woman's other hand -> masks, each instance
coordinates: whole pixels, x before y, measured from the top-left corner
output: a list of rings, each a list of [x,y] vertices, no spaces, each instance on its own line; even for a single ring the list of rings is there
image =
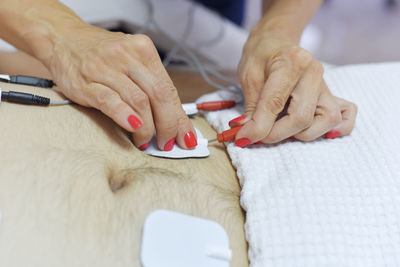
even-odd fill
[[[0,3],[0,22],[2,26],[0,36],[15,46],[37,58],[48,68],[60,91],[73,101],[82,105],[99,109],[126,130],[133,133],[134,144],[141,149],[145,149],[156,131],[158,147],[162,150],[171,150],[176,141],[183,148],[194,148],[197,144],[194,128],[183,110],[176,89],[162,64],[155,47],[151,40],[146,35],[131,35],[106,31],[102,29],[85,23],[71,10],[56,0],[27,0],[23,1],[3,0]]]
[[[236,144],[240,146],[261,141],[268,143],[275,143],[295,135],[299,139],[308,141],[321,135],[336,122],[339,121],[340,113],[332,117],[329,124],[325,120],[325,127],[315,122],[315,114],[320,114],[319,104],[326,104],[325,97],[329,91],[323,80],[323,66],[308,52],[302,48],[298,44],[302,31],[320,4],[320,0],[301,1],[289,0],[272,0],[264,2],[265,15],[252,31],[245,45],[238,69],[238,73],[245,97],[246,108],[244,125],[236,135]],[[341,134],[349,134],[354,125],[354,119],[349,131],[349,125]],[[331,104],[326,105],[336,111],[339,111]],[[286,115],[280,117],[285,109]]]
[[[332,95],[324,81],[321,85],[321,92],[316,107],[315,112],[309,122],[307,123],[308,127],[290,136],[289,137],[305,142],[314,140],[324,135],[327,138],[333,138],[350,134],[354,127],[357,113],[357,106],[353,103]],[[290,119],[290,118],[296,110],[295,105],[289,105],[283,114],[283,115],[274,125],[269,135],[258,142],[269,144],[280,142],[288,137],[283,137],[288,135],[284,132],[288,130],[281,126],[281,124]],[[232,128],[246,123],[249,119],[245,116],[240,117],[232,120],[229,124]],[[293,97],[290,101],[294,101]]]

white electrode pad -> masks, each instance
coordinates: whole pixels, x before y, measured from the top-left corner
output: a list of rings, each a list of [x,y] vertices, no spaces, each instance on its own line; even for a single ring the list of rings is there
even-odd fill
[[[215,222],[208,220],[179,213],[166,210],[157,210],[148,215],[144,223],[142,235],[141,260],[144,267],[162,267],[166,266],[181,267],[205,267],[228,267],[232,256],[232,253],[229,247],[229,240],[227,234],[222,226]]]
[[[194,103],[185,103],[187,104],[182,104],[182,106],[184,110],[188,117],[189,116],[193,116],[197,114],[198,112],[197,105]]]
[[[147,149],[143,151],[145,153],[149,155],[160,157],[181,159],[182,158],[197,158],[207,157],[211,154],[208,149],[208,140],[204,138],[199,130],[195,129],[197,136],[197,141],[198,145],[192,149],[184,149],[180,148],[176,143],[171,151],[163,151],[158,148],[155,136],[151,141]]]

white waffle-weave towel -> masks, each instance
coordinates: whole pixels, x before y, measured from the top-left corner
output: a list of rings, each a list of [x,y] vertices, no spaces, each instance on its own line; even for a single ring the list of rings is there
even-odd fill
[[[291,141],[275,146],[254,145],[250,148],[237,148],[231,143],[226,146],[242,185],[241,204],[246,212],[245,232],[249,245],[249,259],[252,267],[339,267],[343,266],[354,267],[400,267],[400,81],[400,63],[380,64],[352,66],[333,68],[326,71],[325,79],[334,94],[354,102],[358,105],[359,111],[355,129],[350,136],[330,140],[322,139],[308,143]],[[229,120],[242,114],[243,106],[232,109],[205,114],[207,119],[218,131],[227,129]],[[202,96],[201,100],[229,99],[229,94],[213,94]]]

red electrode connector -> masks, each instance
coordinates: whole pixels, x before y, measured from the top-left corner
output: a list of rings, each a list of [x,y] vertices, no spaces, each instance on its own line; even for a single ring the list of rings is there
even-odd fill
[[[244,125],[240,125],[242,126],[235,127],[228,130],[221,132],[223,133],[217,134],[217,139],[219,143],[226,142],[233,140],[234,140],[237,133],[242,127]]]
[[[233,107],[236,105],[235,101],[209,101],[211,102],[207,102],[199,103],[196,105],[198,110],[211,111],[213,111],[225,109]]]

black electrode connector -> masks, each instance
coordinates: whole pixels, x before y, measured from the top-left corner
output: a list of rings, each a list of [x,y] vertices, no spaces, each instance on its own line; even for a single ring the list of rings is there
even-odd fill
[[[38,105],[46,106],[50,104],[50,98],[48,98],[31,94],[27,93],[18,92],[12,91],[7,92],[3,91],[2,93],[1,91],[1,100],[6,100],[10,102]]]
[[[27,76],[19,75],[13,75],[15,76],[10,76],[10,83],[27,85],[32,86],[40,87],[45,88],[51,88],[55,85],[53,81],[51,80],[40,78]]]

